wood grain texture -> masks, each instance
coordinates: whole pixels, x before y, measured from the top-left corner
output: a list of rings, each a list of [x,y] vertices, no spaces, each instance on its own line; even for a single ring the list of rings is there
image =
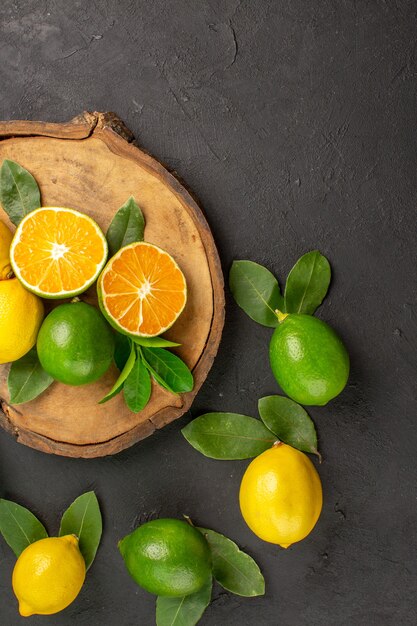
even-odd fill
[[[118,372],[113,368],[96,384],[75,388],[55,383],[43,394],[32,402],[17,406],[10,405],[7,387],[8,366],[0,366],[1,425],[22,443],[46,452],[68,456],[89,458],[117,453],[179,417],[188,409],[207,375],[217,351],[224,322],[224,293],[222,272],[214,241],[204,216],[188,192],[162,165],[132,143],[133,136],[120,119],[113,113],[85,113],[66,124],[52,124],[41,122],[0,122],[0,162],[5,158],[17,161],[34,175],[40,186],[43,206],[66,206],[80,210],[93,217],[105,232],[114,214],[130,195],[134,196],[144,212],[146,222],[145,239],[162,247],[175,257],[186,277],[188,288],[188,300],[184,312],[166,335],[182,345],[176,351],[192,370],[195,378],[195,389],[191,392],[177,397],[154,385],[150,404],[141,412],[135,415],[128,410],[121,394],[103,406],[97,404],[113,384]],[[96,303],[95,286],[84,295],[87,302]],[[0,208],[0,218],[7,222],[6,214]]]

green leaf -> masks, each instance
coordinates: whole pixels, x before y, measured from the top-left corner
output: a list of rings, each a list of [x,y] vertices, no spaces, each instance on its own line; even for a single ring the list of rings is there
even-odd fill
[[[258,323],[268,327],[275,327],[279,324],[275,312],[277,309],[282,310],[284,303],[280,291],[278,282],[271,272],[264,267],[252,261],[241,260],[233,262],[229,276],[229,285],[232,293],[237,303],[247,314],[251,318]]]
[[[30,401],[38,396],[52,384],[54,380],[42,367],[39,361],[36,348],[32,348],[27,354],[20,359],[12,363],[8,377],[8,385],[10,396],[10,402],[14,405]]]
[[[126,380],[131,372],[135,364],[136,360],[136,351],[134,345],[130,342],[130,353],[128,358],[118,378],[111,389],[99,402],[100,405],[105,403],[117,395],[122,390]]]
[[[117,367],[120,371],[122,371],[131,353],[132,347],[132,341],[127,336],[117,332],[115,335],[115,345],[114,360]]]
[[[113,256],[119,249],[129,244],[139,241],[143,241],[144,237],[145,220],[141,210],[132,196],[131,196],[122,207],[118,210],[109,227],[106,236],[109,247],[109,256]]]
[[[205,414],[195,419],[182,429],[182,434],[193,447],[206,456],[211,458],[224,460],[245,459],[257,456],[272,446],[276,438],[263,424],[260,420],[245,415],[215,412]]]
[[[162,348],[149,348],[143,347],[142,352],[145,362],[149,367],[157,382],[173,393],[183,393],[191,391],[194,386],[194,382],[192,374],[186,365],[179,357],[168,351]]]
[[[102,531],[102,518],[98,501],[95,492],[91,491],[83,494],[76,499],[65,512],[62,517],[59,533],[59,536],[63,536],[73,534],[77,536],[79,540],[79,547],[86,564],[86,569],[89,569],[95,557],[100,542]]]
[[[312,453],[320,456],[317,449],[317,436],[314,424],[305,409],[293,400],[279,395],[274,395],[261,398],[258,403],[258,410],[263,421],[270,431],[274,433],[279,440],[289,445],[302,451]]]
[[[187,596],[179,597],[158,597],[156,603],[156,622],[157,626],[195,626],[202,616],[205,610],[210,602],[212,590],[212,580],[210,579],[202,589],[195,593]]]
[[[11,221],[16,225],[29,213],[41,206],[41,201],[39,188],[37,183],[33,176],[16,162],[5,159],[0,170],[0,201],[5,211],[8,215]]]
[[[217,582],[227,590],[233,593],[241,596],[250,597],[264,595],[265,591],[265,583],[264,578],[256,562],[247,554],[240,550],[234,542],[223,535],[211,530],[203,528],[197,528],[205,537],[211,549],[213,564],[213,575]]]
[[[27,546],[36,541],[48,537],[46,530],[39,520],[27,509],[9,500],[0,499],[0,531],[7,543],[13,551],[17,558]]]
[[[145,365],[142,360],[141,355],[139,355],[131,371],[124,384],[124,396],[126,404],[132,412],[137,413],[145,407],[149,401],[151,394],[151,380],[150,375]]]
[[[311,251],[300,258],[290,272],[287,278],[285,290],[285,312],[290,313],[298,313],[312,315],[322,302],[327,293],[331,277],[331,270],[328,260],[317,251]]]
[[[161,387],[165,389],[171,393],[176,394],[158,374],[159,373],[155,372],[143,356],[143,362],[145,366],[148,370],[152,377]]]
[[[181,344],[173,342],[162,337],[134,337],[133,340],[136,344],[145,347],[158,347],[162,348],[173,347],[177,347],[181,345]]]

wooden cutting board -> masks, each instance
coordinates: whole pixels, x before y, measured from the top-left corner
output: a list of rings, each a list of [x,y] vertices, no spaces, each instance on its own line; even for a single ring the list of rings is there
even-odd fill
[[[7,385],[8,365],[0,366],[0,424],[21,443],[46,452],[65,456],[91,458],[117,453],[179,417],[188,409],[209,371],[218,348],[224,321],[224,297],[223,278],[218,254],[208,225],[200,209],[185,188],[157,161],[134,145],[132,134],[114,113],[84,113],[67,124],[21,121],[0,122],[0,163],[6,158],[16,161],[31,172],[39,184],[44,206],[65,206],[80,210],[94,218],[105,232],[117,209],[132,195],[141,207],[146,219],[145,239],[166,249],[178,262],[186,277],[188,288],[188,300],[184,313],[165,336],[182,344],[176,351],[193,371],[195,386],[192,392],[176,396],[154,385],[150,402],[142,412],[135,414],[128,410],[121,393],[103,406],[97,402],[110,389],[118,374],[115,366],[97,383],[83,387],[69,387],[56,382],[40,397],[28,403],[16,406],[10,405]],[[95,287],[81,297],[96,304]],[[0,220],[9,221],[0,207]]]

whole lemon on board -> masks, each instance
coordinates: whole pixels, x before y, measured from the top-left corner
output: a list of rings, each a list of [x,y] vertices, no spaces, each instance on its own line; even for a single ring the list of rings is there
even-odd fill
[[[41,299],[24,288],[16,278],[6,280],[0,280],[0,364],[17,360],[26,354],[35,344],[44,313],[44,308]]]
[[[59,305],[48,314],[44,321],[38,334],[37,345],[38,356],[43,369],[56,380],[68,385],[80,385],[92,383],[99,379],[109,368],[113,360],[114,348],[114,335],[111,328],[97,308],[84,302],[72,302]]]
[[[26,617],[35,614],[48,615],[56,613],[64,609],[75,600],[81,589],[85,579],[86,569],[84,559],[78,547],[78,539],[73,535],[68,535],[61,537],[51,537],[39,540],[28,546],[20,555],[13,570],[12,583],[14,592],[19,602],[19,611],[21,615]]]
[[[11,276],[12,269],[10,263],[9,253],[11,241],[12,241],[13,235],[7,226],[0,219],[0,280],[4,280]]]
[[[332,328],[320,319],[309,315],[299,314],[286,314],[278,313],[279,323],[272,336],[269,351],[271,368],[278,383],[284,392],[291,398],[300,404],[309,405],[324,405],[333,398],[340,394],[347,382],[349,374],[349,357],[345,347],[340,338]]]
[[[288,445],[278,442],[270,449],[262,453],[251,462],[242,479],[240,490],[240,506],[243,517],[252,531],[263,540],[287,548],[292,544],[305,538],[313,529],[320,515],[322,507],[322,490],[320,478],[310,459],[303,453]]]

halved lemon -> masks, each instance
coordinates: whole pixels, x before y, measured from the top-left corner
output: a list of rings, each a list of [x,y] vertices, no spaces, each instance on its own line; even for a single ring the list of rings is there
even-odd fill
[[[99,275],[106,261],[108,250],[106,239],[99,227],[90,217],[73,209],[53,207],[43,207],[35,210],[25,216],[18,226],[10,248],[10,258],[14,273],[27,289],[45,298],[63,298],[80,294],[93,284]]]
[[[121,249],[108,262],[98,281],[98,293],[100,306],[103,313],[113,327],[126,335],[150,337],[160,335],[172,326],[185,307],[187,296],[187,289],[185,277],[176,262],[169,254],[153,244],[142,242],[136,242]]]

